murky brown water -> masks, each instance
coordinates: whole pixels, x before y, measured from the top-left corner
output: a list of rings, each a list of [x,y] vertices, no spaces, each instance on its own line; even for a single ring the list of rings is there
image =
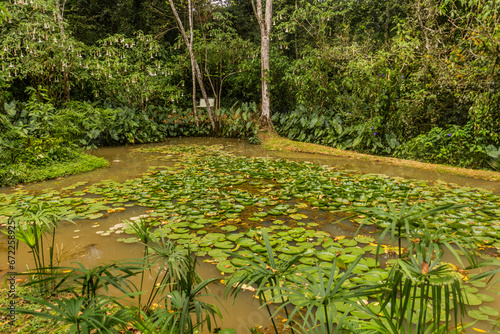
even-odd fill
[[[322,155],[268,151],[259,146],[249,144],[240,140],[212,138],[174,138],[160,144],[153,144],[125,147],[109,147],[99,149],[92,153],[110,160],[110,167],[82,174],[49,181],[10,188],[4,188],[0,191],[11,191],[15,189],[23,189],[36,192],[48,188],[59,189],[83,181],[88,181],[87,185],[104,180],[122,181],[136,177],[145,172],[152,166],[166,165],[165,161],[144,159],[144,154],[133,152],[136,147],[151,147],[168,144],[200,144],[207,145],[222,144],[225,149],[238,155],[257,157],[283,158],[300,161],[307,161],[367,173],[376,173],[412,179],[449,182],[463,186],[487,189],[500,194],[500,183],[457,176],[408,167],[400,167],[361,160],[336,158]],[[65,224],[59,229],[57,238],[61,261],[65,264],[77,261],[89,266],[108,261],[142,256],[143,249],[140,245],[115,242],[120,236],[114,234],[105,238],[96,234],[96,230],[104,230],[126,219],[143,214],[147,209],[140,207],[134,207],[98,220],[99,226],[88,224]],[[238,333],[249,333],[248,328],[258,325],[269,326],[267,312],[259,307],[258,301],[252,297],[251,293],[242,294],[235,302],[223,300],[223,285],[211,287],[211,292],[217,297],[224,320],[219,326],[237,329]],[[21,271],[32,262],[26,248],[21,247],[17,260],[17,270]],[[218,277],[220,273],[215,266],[203,263],[200,267],[200,274],[203,278]],[[352,227],[339,225],[326,225],[325,230],[335,230],[336,234],[352,235],[355,231]],[[494,302],[487,305],[500,310],[500,297]],[[478,324],[473,327],[489,330],[492,326]],[[1,249],[0,254],[1,259],[6,259],[5,250]]]

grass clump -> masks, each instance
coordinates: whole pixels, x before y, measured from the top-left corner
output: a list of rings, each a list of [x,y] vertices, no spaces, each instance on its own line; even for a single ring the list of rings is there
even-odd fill
[[[0,165],[0,186],[9,186],[21,183],[26,183],[47,180],[69,175],[87,172],[99,168],[106,167],[110,164],[106,159],[79,151],[73,151],[65,160],[50,161],[41,165],[29,162],[24,163],[22,162]]]

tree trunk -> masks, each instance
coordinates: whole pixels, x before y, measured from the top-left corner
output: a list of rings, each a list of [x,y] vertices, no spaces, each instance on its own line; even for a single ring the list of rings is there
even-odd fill
[[[197,113],[196,96],[196,78],[195,67],[193,63],[191,61],[192,73],[192,91],[193,111],[197,128],[199,128],[199,121]],[[190,44],[193,45],[194,34],[193,30],[194,28],[192,10],[191,5],[191,1],[189,1],[188,4],[189,15],[190,37]]]
[[[192,66],[192,91],[193,89],[192,95],[193,105],[193,109],[196,125],[199,129],[199,122],[197,110],[196,87],[196,75],[195,70],[193,64],[191,64]]]
[[[272,0],[266,0],[265,13],[262,6],[262,0],[252,0],[252,8],[259,24],[261,35],[261,113],[260,120],[261,124],[272,128],[272,125],[270,111],[270,95],[268,89],[268,84],[270,72],[270,61],[269,57],[270,53],[270,36],[272,24]]]
[[[209,117],[213,131],[216,131],[216,126],[213,117],[209,101],[206,92],[203,82],[201,73],[197,62],[192,49],[192,45],[189,40],[179,16],[177,11],[174,5],[173,0],[169,0],[171,7],[177,22],[185,43],[187,47],[190,56],[191,62],[194,66],[195,71],[198,83],[204,99],[206,103]],[[191,7],[191,2],[192,1],[188,0],[189,8]]]

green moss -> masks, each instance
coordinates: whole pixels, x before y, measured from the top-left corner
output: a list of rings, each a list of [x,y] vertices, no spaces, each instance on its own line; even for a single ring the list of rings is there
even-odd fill
[[[59,177],[87,172],[99,168],[105,167],[109,165],[109,163],[106,159],[81,152],[76,151],[68,160],[53,162],[39,166],[37,165],[20,163],[7,165],[0,167],[0,186],[10,186],[15,184],[42,181]]]

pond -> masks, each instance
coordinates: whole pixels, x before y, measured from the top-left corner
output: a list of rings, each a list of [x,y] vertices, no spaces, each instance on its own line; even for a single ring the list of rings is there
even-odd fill
[[[482,247],[484,258],[497,258],[500,244],[500,183],[376,163],[308,154],[272,152],[243,141],[211,138],[171,139],[160,144],[101,148],[93,153],[110,161],[110,168],[50,181],[3,189],[0,195],[0,223],[5,224],[9,215],[19,206],[47,201],[59,208],[68,216],[77,218],[74,223],[64,223],[58,230],[59,259],[63,265],[77,261],[89,266],[108,261],[142,256],[143,248],[124,222],[143,219],[160,228],[168,238],[195,252],[201,262],[200,273],[203,278],[229,275],[243,264],[227,255],[226,250],[233,250],[241,255],[264,252],[265,248],[259,240],[259,230],[264,228],[268,231],[278,258],[284,259],[309,249],[314,250],[300,260],[300,266],[326,265],[337,255],[345,266],[364,253],[358,273],[365,281],[378,281],[387,276],[387,269],[377,266],[373,258],[380,229],[385,223],[378,220],[368,220],[358,235],[353,238],[362,218],[347,219],[344,210],[352,207],[383,206],[389,201],[396,205],[408,198],[411,203],[420,200],[420,209],[425,210],[437,205],[464,204],[466,208],[436,215],[429,226],[468,238]],[[243,294],[235,301],[223,301],[223,284],[210,289],[223,303],[224,328],[236,328],[240,334],[257,325],[269,326],[268,315],[250,293]],[[493,320],[496,316],[487,314],[490,309],[500,310],[500,299],[480,282],[475,286],[467,284],[467,293],[476,311],[473,315],[484,320],[473,325],[478,329],[489,330],[493,326],[483,319]],[[33,264],[25,249],[21,248],[15,265],[19,271]],[[0,257],[6,258],[6,238],[2,237]],[[391,259],[393,248],[386,246],[383,250],[386,259]]]

